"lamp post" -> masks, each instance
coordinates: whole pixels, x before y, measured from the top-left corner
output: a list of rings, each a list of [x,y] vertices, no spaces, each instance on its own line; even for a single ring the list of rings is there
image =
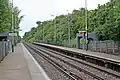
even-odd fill
[[[86,44],[86,52],[88,49],[88,29],[87,16],[87,0],[85,0],[85,19],[86,31],[86,42],[85,40]]]
[[[69,45],[71,48],[71,42],[70,35],[70,31],[69,20],[69,15],[68,10],[66,10],[68,14],[67,20],[68,18],[67,22],[68,26],[67,24],[68,31],[68,35]]]
[[[44,27],[43,22],[39,21],[36,22],[36,23],[39,27],[41,24],[42,28],[42,34],[41,32],[42,36],[42,42],[44,42]]]
[[[11,24],[12,28],[11,32],[14,33],[14,17],[13,12],[14,14],[13,7],[13,0],[12,1],[12,13],[11,18],[12,16],[11,21],[12,21]],[[14,52],[14,36],[12,36],[12,52]]]
[[[11,18],[11,28],[12,26],[11,32],[13,32],[13,0],[11,2],[12,6],[12,10],[10,11],[12,11]]]
[[[43,25],[43,44],[44,42],[44,23]]]
[[[53,29],[54,33],[54,40],[56,44],[56,19],[54,19],[54,31]],[[55,17],[55,15],[50,15],[53,17]]]

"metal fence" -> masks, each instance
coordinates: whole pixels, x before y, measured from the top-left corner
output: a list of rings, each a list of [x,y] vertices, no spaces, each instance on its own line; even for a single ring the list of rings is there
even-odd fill
[[[116,55],[120,55],[120,42],[118,41],[113,41],[107,40],[109,41],[94,41],[89,43],[88,46],[88,50],[95,52],[99,52],[104,53]],[[74,48],[76,48],[76,40],[71,40],[71,44],[69,46],[69,41],[62,41],[62,43],[58,43],[62,46]],[[58,45],[58,44],[57,43],[57,45]]]
[[[104,53],[111,54],[120,55],[120,42],[118,41],[93,41],[95,42],[90,42],[88,46],[89,50],[91,51]]]
[[[56,41],[47,41],[49,40],[46,41],[42,42],[44,41],[39,41],[40,43],[44,43],[49,44],[61,46],[68,47],[76,48],[76,40],[71,40],[69,45],[69,41],[68,40],[58,41],[54,42]]]
[[[94,41],[89,43],[88,46],[88,50],[95,52],[99,52],[104,53],[116,55],[120,55],[120,41],[116,41],[109,40],[105,41]],[[65,41],[60,41],[56,42],[52,41],[45,41],[44,43],[55,45],[57,45],[67,47],[76,48],[76,40],[71,40],[71,44],[70,45],[68,40],[63,40]]]
[[[11,45],[9,41],[0,41],[0,61],[2,61],[3,60],[6,55],[7,57],[7,55],[11,50]]]

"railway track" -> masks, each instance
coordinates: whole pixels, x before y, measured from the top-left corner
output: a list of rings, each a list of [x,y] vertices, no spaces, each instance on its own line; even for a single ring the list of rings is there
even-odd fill
[[[34,50],[34,51],[45,59],[50,63],[53,65],[66,75],[69,76],[70,79],[75,80],[87,80],[87,79],[84,78],[80,76],[81,73],[79,72],[85,73],[84,77],[85,76],[89,76],[89,79],[88,80],[115,80],[120,80],[120,78],[118,79],[119,76],[117,75],[115,75],[111,73],[108,74],[108,72],[105,72],[105,70],[103,75],[106,75],[107,73],[107,76],[107,77],[104,76],[100,76],[97,74],[95,74],[96,72],[95,73],[92,71],[89,70],[93,68],[97,69],[93,71],[100,70],[99,71],[99,73],[103,72],[103,70],[100,69],[92,66],[89,64],[89,65],[83,62],[82,61],[82,67],[84,63],[84,68],[80,67],[80,65],[75,65],[78,64],[80,64],[81,62],[77,60],[62,54],[61,54],[58,52],[48,49],[41,47],[40,47],[33,45],[26,45],[29,47]],[[69,71],[68,67],[65,66],[67,65],[73,67],[71,68],[70,69]],[[88,69],[86,66],[86,65],[89,66],[90,69]],[[113,77],[114,75],[114,78],[112,78],[109,75],[113,75],[112,76]],[[76,61],[76,64],[71,64],[73,63],[71,62],[75,63]],[[75,72],[79,71],[78,72],[78,73]],[[106,78],[108,77],[109,77],[110,78]],[[62,67],[61,65],[62,63]]]
[[[78,59],[67,55],[63,54],[60,52],[55,51],[47,48],[36,45],[40,48],[37,49],[41,50],[45,50],[59,55],[67,58],[76,62],[89,66],[103,72],[107,73],[116,77],[119,77],[120,79],[120,73],[112,70],[110,69],[105,68],[97,65],[92,64],[83,60]]]
[[[60,65],[59,64],[48,57],[47,57],[42,54],[40,54],[38,50],[28,45],[27,46],[33,50],[34,51],[35,51],[37,56],[41,56],[42,57],[47,61],[54,66],[60,71],[63,73],[64,73],[65,77],[66,76],[71,80],[83,80],[83,79],[76,75],[72,72],[67,72],[67,69],[64,67]]]
[[[65,75],[62,71],[58,70],[58,68],[57,68],[46,60],[41,56],[29,47],[26,45],[24,45],[30,53],[35,59],[38,63],[39,65],[40,63],[40,65],[44,70],[50,78],[50,80],[70,80],[72,79],[70,79],[66,76]],[[68,79],[66,79],[66,78],[67,78]]]

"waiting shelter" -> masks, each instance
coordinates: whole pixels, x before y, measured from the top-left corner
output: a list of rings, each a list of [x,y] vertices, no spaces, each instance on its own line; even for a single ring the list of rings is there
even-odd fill
[[[86,31],[79,31],[79,33],[77,33],[76,38],[76,48],[81,49],[86,49]],[[88,41],[87,39],[88,46],[90,42],[93,41],[98,41],[98,38],[96,34],[94,33],[88,33]]]
[[[8,53],[12,52],[12,37],[8,34],[10,33],[6,33],[2,32],[4,33],[0,33],[0,60],[4,58]]]

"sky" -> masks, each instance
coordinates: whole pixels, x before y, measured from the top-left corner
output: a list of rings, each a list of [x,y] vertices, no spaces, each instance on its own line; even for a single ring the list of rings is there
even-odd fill
[[[36,27],[37,26],[36,23],[38,21],[44,21],[49,20],[55,18],[50,15],[55,15],[55,16],[57,15],[66,14],[69,12],[70,14],[74,9],[78,9],[82,7],[85,7],[85,0],[13,0],[14,2],[14,6],[16,6],[21,10],[21,14],[19,15],[24,15],[24,17],[20,25],[20,29],[22,29],[21,33],[20,31],[20,36],[23,36],[25,32],[26,32],[30,31],[32,27]],[[89,10],[97,8],[97,5],[100,4],[104,4],[108,2],[110,0],[87,0],[87,7]],[[68,9],[68,12],[67,11]]]

